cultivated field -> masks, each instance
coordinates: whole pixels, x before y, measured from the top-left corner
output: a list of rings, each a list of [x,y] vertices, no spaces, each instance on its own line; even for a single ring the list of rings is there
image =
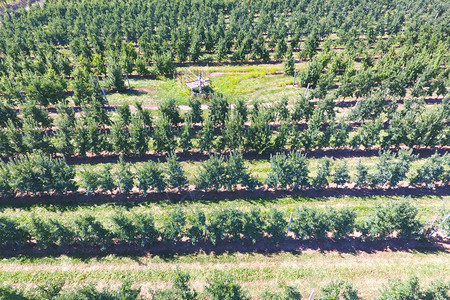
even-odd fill
[[[314,290],[314,299],[450,299],[450,131],[449,127],[450,105],[450,6],[444,1],[286,1],[185,0],[175,1],[110,0],[42,1],[0,1],[0,299],[307,299]]]

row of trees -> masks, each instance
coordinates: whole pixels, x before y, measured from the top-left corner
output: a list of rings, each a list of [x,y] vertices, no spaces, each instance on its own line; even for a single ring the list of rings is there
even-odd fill
[[[157,111],[157,116],[164,116],[172,127],[178,127],[186,122],[204,125],[208,116],[214,127],[225,127],[232,117],[237,117],[241,124],[261,118],[268,123],[279,123],[283,122],[296,124],[310,121],[314,118],[323,123],[336,120],[336,103],[333,97],[327,97],[323,100],[313,102],[313,97],[301,95],[290,106],[287,99],[283,98],[269,106],[256,101],[249,107],[242,98],[230,99],[220,94],[215,94],[209,99],[207,109],[202,109],[200,100],[194,97],[188,100],[189,110],[183,114],[172,97],[162,101]],[[22,107],[18,110],[0,102],[0,128],[6,128],[11,124],[20,129],[24,126],[26,119],[30,119],[37,123],[37,127],[45,129],[58,128],[62,121],[66,121],[72,130],[75,124],[75,110],[81,110],[81,117],[94,119],[98,126],[110,126],[115,115],[119,115],[119,121],[125,125],[130,125],[133,117],[129,105],[118,106],[115,112],[108,112],[110,108],[99,87],[98,80],[94,77],[86,75],[77,79],[74,93],[75,101],[80,107],[71,108],[66,101],[56,106],[58,116],[54,118],[49,116],[49,111],[32,101],[24,102]],[[406,119],[406,121],[413,122],[422,117],[431,108],[425,106],[425,100],[421,98],[414,98],[400,102],[388,100],[384,93],[376,92],[359,101],[345,113],[344,121],[353,121],[362,122],[382,117],[388,121],[398,118]],[[436,106],[433,118],[437,118],[441,123],[445,123],[449,119],[450,98],[446,97]],[[136,101],[134,105],[137,112],[136,117],[143,118],[144,125],[151,127],[154,116],[150,110],[142,108],[142,103]],[[232,108],[232,102],[235,102],[235,113]],[[64,117],[69,120],[59,120]]]
[[[351,183],[359,187],[370,187],[374,188],[395,187],[402,181],[408,180],[409,185],[421,186],[425,185],[429,188],[434,188],[437,183],[446,185],[450,182],[450,160],[448,154],[441,156],[436,154],[428,158],[414,172],[410,172],[411,162],[417,159],[417,155],[411,155],[412,151],[400,150],[397,154],[389,151],[381,152],[373,168],[369,168],[359,161],[356,167],[356,174],[352,179],[346,161],[338,161],[332,166],[333,160],[326,157],[320,160],[314,176],[310,173],[306,156],[300,152],[292,152],[287,155],[283,153],[271,156],[270,169],[263,183],[250,174],[241,154],[231,153],[227,158],[214,156],[200,165],[195,179],[196,189],[207,191],[245,189],[253,190],[256,186],[276,189],[292,189],[313,188],[319,190],[329,187],[331,183],[341,187]],[[150,161],[135,166],[120,159],[116,166],[108,165],[96,170],[86,169],[79,174],[79,182],[75,182],[75,174],[73,167],[69,166],[61,159],[52,159],[44,155],[22,156],[7,163],[0,163],[0,194],[7,195],[19,192],[23,194],[64,194],[69,191],[77,191],[79,186],[88,193],[111,193],[118,191],[127,195],[135,188],[145,195],[150,191],[159,193],[171,188],[180,192],[188,190],[188,181],[181,165],[174,155],[170,156],[165,164]]]
[[[263,212],[256,206],[247,211],[230,206],[215,209],[207,213],[198,209],[192,212],[188,212],[179,207],[172,209],[159,221],[158,227],[149,211],[142,210],[133,213],[118,209],[109,212],[107,216],[100,218],[88,213],[82,213],[64,217],[52,215],[41,209],[38,214],[25,214],[16,219],[7,215],[0,216],[0,244],[22,246],[30,244],[42,249],[55,246],[79,245],[86,246],[100,246],[104,249],[115,244],[150,246],[162,241],[168,245],[188,240],[192,245],[207,241],[214,245],[222,241],[232,241],[254,244],[263,239],[275,243],[279,243],[288,237],[307,240],[330,237],[337,239],[348,237],[356,232],[360,233],[362,239],[386,239],[398,237],[410,238],[420,235],[421,223],[416,219],[418,209],[405,200],[376,206],[362,222],[356,222],[356,212],[348,207],[339,209],[328,207],[323,210],[318,208],[300,207],[293,212],[287,236],[288,224],[285,213],[275,208]]]
[[[382,91],[385,95],[387,90],[392,97],[404,98],[408,90],[415,97],[437,94],[444,96],[447,92],[449,69],[440,67],[447,62],[444,54],[447,47],[442,47],[434,57],[425,52],[420,55],[413,55],[417,49],[412,49],[398,57],[394,50],[386,54],[382,62],[372,63],[365,68],[356,70],[353,56],[346,57],[328,49],[315,56],[303,71],[299,72],[298,79],[303,86],[312,85],[312,94],[316,97],[323,99],[332,91],[337,83],[342,83],[336,91],[331,93],[337,96],[364,98],[372,93]],[[126,90],[123,74],[131,74],[134,70],[134,64],[121,65],[116,57],[108,58],[104,61],[96,56],[91,64],[82,61],[72,70],[70,65],[41,67],[37,70],[15,70],[20,74],[0,77],[0,97],[10,104],[21,104],[24,100],[34,102],[44,106],[60,103],[68,96],[65,91],[69,85],[73,85],[75,94],[74,100],[75,104],[80,104],[79,94],[84,94],[86,90],[93,87],[79,83],[85,82],[89,83],[89,78],[100,75],[108,75],[100,83],[105,88],[122,92]],[[174,73],[175,69],[170,55],[157,55],[154,61],[151,72],[145,63],[136,57],[136,72],[141,75],[161,75]],[[295,67],[293,55],[290,51],[285,60],[284,69],[286,74],[293,75]],[[125,48],[124,52],[134,51],[134,47],[130,46]],[[73,74],[74,80],[64,78]],[[99,84],[97,78],[94,87],[98,88]]]
[[[82,286],[69,289],[64,289],[65,280],[48,281],[28,290],[24,290],[7,285],[0,286],[0,295],[7,299],[32,300],[41,299],[56,300],[89,299],[122,300],[147,299],[142,296],[142,287],[133,287],[133,283],[129,279],[125,279],[117,290],[107,289],[99,290],[92,284]],[[388,284],[380,289],[380,295],[376,300],[427,299],[445,299],[449,298],[450,283],[439,280],[434,281],[426,288],[420,285],[419,278],[412,276],[403,281],[399,279],[390,279]],[[242,288],[238,282],[228,273],[217,273],[207,279],[207,284],[204,288],[204,295],[214,300],[222,299],[249,300],[248,291]],[[203,299],[200,293],[190,286],[191,277],[188,272],[177,269],[172,277],[172,287],[164,289],[150,290],[152,300],[173,299],[194,300]],[[342,280],[335,280],[322,287],[318,293],[318,300],[333,300],[337,299],[354,300],[360,300],[364,299],[350,282]],[[296,286],[281,283],[275,292],[266,288],[258,299],[265,300],[273,300],[277,299],[290,300],[302,300],[302,295]]]
[[[408,87],[413,95],[443,94],[448,83],[449,69],[440,67],[448,63],[448,31],[445,17],[439,15],[448,13],[435,7],[438,18],[432,18],[427,22],[417,22],[431,16],[430,11],[422,9],[418,3],[414,3],[415,10],[404,11],[399,6],[368,3],[340,3],[341,7],[346,7],[346,13],[337,18],[343,12],[333,4],[324,5],[318,1],[305,2],[299,1],[288,5],[282,0],[269,4],[259,1],[250,4],[209,1],[201,5],[184,1],[162,8],[160,3],[156,2],[151,5],[141,0],[135,0],[131,4],[118,0],[111,3],[74,3],[67,6],[63,1],[11,12],[1,16],[0,39],[0,95],[11,103],[18,104],[24,96],[29,100],[45,105],[58,102],[66,96],[63,92],[72,82],[65,79],[69,76],[76,76],[83,72],[93,75],[109,75],[102,86],[124,91],[123,79],[117,80],[117,75],[136,73],[143,75],[151,73],[158,75],[175,73],[173,61],[198,61],[203,54],[214,52],[214,60],[232,59],[236,61],[259,60],[267,62],[271,59],[271,49],[275,49],[273,58],[286,60],[286,73],[290,74],[294,71],[293,52],[299,50],[301,58],[313,58],[306,70],[299,73],[301,84],[317,84],[316,94],[323,97],[334,84],[341,81],[338,95],[360,97],[379,87],[383,82],[383,90],[389,88],[393,96],[404,97]],[[368,17],[367,7],[388,12],[400,17],[392,19],[389,13],[381,15],[375,13],[370,21],[356,16],[352,20],[348,20],[349,15],[360,13]],[[340,26],[337,42],[327,38],[322,53],[317,55],[319,42]],[[345,54],[336,55],[331,49],[332,45],[346,46]],[[386,29],[393,35],[387,40],[377,39],[377,35],[384,35]],[[87,21],[77,13],[80,9],[91,16]],[[362,62],[362,68],[355,68],[355,61]],[[316,22],[318,14],[323,14],[321,22]],[[384,57],[376,63],[373,56]],[[271,15],[261,10],[267,6]],[[68,48],[60,51],[55,46]],[[405,27],[405,31],[400,33],[400,27]],[[399,45],[403,48],[399,51],[395,48]],[[151,62],[152,70],[147,69]],[[332,18],[328,11],[333,11]]]
[[[184,153],[196,148],[208,153],[212,150],[219,153],[227,149],[234,150],[253,151],[259,153],[279,151],[286,148],[307,150],[316,148],[331,147],[339,148],[349,146],[353,148],[379,146],[383,148],[404,145],[409,147],[422,146],[449,145],[450,133],[447,125],[450,109],[449,102],[446,98],[440,106],[424,107],[418,102],[406,102],[402,108],[395,104],[385,105],[384,99],[375,96],[358,103],[349,113],[347,117],[336,121],[335,103],[329,98],[315,106],[305,97],[300,98],[290,110],[285,99],[269,109],[256,104],[250,112],[242,100],[237,103],[235,109],[231,109],[226,99],[222,97],[215,97],[210,104],[206,118],[198,100],[191,100],[191,109],[183,117],[172,99],[161,104],[158,118],[153,118],[149,110],[143,109],[141,105],[136,104],[136,113],[131,113],[129,106],[122,106],[117,109],[117,116],[115,120],[102,108],[99,100],[83,106],[82,115],[76,116],[73,109],[63,106],[58,109],[58,117],[53,122],[45,110],[32,105],[25,107],[22,111],[24,117],[20,119],[14,110],[4,106],[0,108],[0,136],[0,153],[10,155],[33,152],[39,150],[49,154],[62,154],[67,157],[76,154],[84,156],[88,153],[99,154],[106,152],[141,155],[153,149],[160,153],[170,153],[180,148]],[[361,122],[361,126],[352,127],[351,121]]]
[[[435,94],[444,96],[447,92],[446,88],[449,84],[449,72],[441,68],[441,64],[446,60],[439,54],[435,57],[423,52],[419,55],[412,55],[413,49],[407,50],[397,55],[395,47],[376,62],[370,57],[362,60],[363,68],[355,69],[355,58],[350,55],[344,56],[328,49],[313,57],[305,69],[299,72],[298,79],[303,86],[311,85],[315,87],[311,93],[318,98],[323,99],[327,96],[337,83],[342,83],[335,92],[335,96],[352,97],[366,97],[377,92],[382,92],[396,98],[404,98],[408,90],[415,97]],[[293,59],[291,54],[285,63],[285,73],[294,73],[293,65],[287,63]],[[442,48],[439,52],[446,51]]]
[[[339,43],[350,50],[355,47],[355,41],[365,40],[369,46],[377,42],[377,36],[388,33],[396,37],[392,40],[411,45],[416,45],[432,47],[441,40],[445,40],[447,12],[439,9],[439,5],[429,10],[423,10],[421,1],[412,5],[386,5],[363,2],[356,4],[344,0],[340,3],[324,4],[317,1],[308,2],[296,1],[288,4],[283,1],[275,1],[270,4],[259,1],[248,3],[207,1],[201,5],[190,1],[184,1],[166,6],[154,1],[147,3],[140,0],[135,0],[129,3],[122,1],[83,3],[75,3],[67,5],[62,1],[56,1],[43,7],[38,6],[7,13],[2,19],[2,29],[0,33],[3,41],[0,50],[9,55],[20,53],[27,55],[38,50],[43,45],[59,45],[70,46],[71,52],[76,56],[82,55],[88,58],[108,52],[124,53],[124,61],[135,58],[136,54],[124,51],[122,37],[125,37],[126,43],[139,43],[140,49],[146,59],[165,52],[170,52],[180,61],[192,60],[196,61],[203,52],[215,52],[218,57],[233,50],[232,58],[239,60],[249,56],[262,60],[266,49],[276,49],[276,56],[284,55],[289,45],[294,49],[300,49],[300,39],[306,39],[302,55],[306,57],[314,55],[320,39],[338,30]],[[398,34],[403,26],[406,33]],[[120,20],[113,25],[109,20]],[[84,11],[83,17],[75,12]],[[435,12],[442,15],[435,19]],[[428,22],[418,22],[426,18]],[[387,13],[379,14],[384,9]],[[13,43],[14,48],[9,47]]]

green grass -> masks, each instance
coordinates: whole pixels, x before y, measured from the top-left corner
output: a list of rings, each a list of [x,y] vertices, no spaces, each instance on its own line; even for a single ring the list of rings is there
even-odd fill
[[[292,88],[293,78],[278,73],[282,71],[282,64],[270,65],[261,64],[253,66],[246,65],[234,66],[226,66],[202,67],[196,66],[187,68],[197,75],[200,71],[205,77],[210,77],[210,83],[215,93],[220,93],[230,97],[231,103],[235,97],[245,97],[249,103],[255,100],[266,102],[271,102],[280,100],[283,96],[291,100],[296,98],[299,94],[304,92],[304,88]],[[176,100],[176,104],[187,104],[187,101],[191,95],[191,92],[185,84],[184,68],[178,68],[179,75],[175,78],[159,77],[155,79],[135,78],[129,80],[133,91],[121,93],[107,93],[108,99],[111,105],[117,105],[132,104],[136,101],[141,101],[144,105],[157,104],[167,98],[172,98]],[[304,67],[299,65],[300,69]],[[128,86],[127,82],[124,83]]]
[[[257,178],[260,182],[264,182],[265,179],[270,170],[270,161],[267,159],[260,159],[258,160],[246,160],[246,165],[250,174]],[[183,161],[181,164],[190,184],[195,184],[197,175],[202,162],[196,161]],[[356,157],[349,158],[334,159],[334,164],[340,163],[341,161],[345,161],[349,169],[349,172],[352,179],[356,176],[356,167],[360,158]],[[77,173],[76,180],[79,180],[80,174],[83,170],[101,170],[104,165],[112,165],[114,172],[116,164],[106,163],[108,164],[102,164],[90,165],[86,164],[82,165],[75,165],[75,169]],[[309,165],[308,168],[310,172],[308,176],[312,177],[316,176],[318,166],[320,163],[320,159],[310,158],[308,160]],[[376,164],[377,158],[371,157],[362,157],[361,160],[363,165],[367,166],[373,170]],[[412,176],[415,172],[415,170],[423,164],[424,159],[415,160],[411,165],[411,169],[407,176]],[[144,162],[136,162],[131,165],[137,167],[141,166]],[[164,169],[165,163],[161,163]]]
[[[281,282],[298,286],[304,297],[314,290],[319,293],[319,288],[336,278],[351,281],[359,290],[361,295],[372,298],[378,294],[378,289],[391,278],[395,277],[404,279],[411,275],[417,275],[423,285],[428,285],[433,279],[448,278],[450,271],[450,254],[445,252],[427,253],[413,251],[409,252],[349,253],[306,251],[301,253],[260,254],[255,253],[247,254],[236,253],[232,254],[197,254],[182,256],[155,256],[123,257],[112,255],[99,258],[70,258],[66,256],[47,258],[26,257],[11,259],[3,259],[0,263],[0,280],[12,284],[17,284],[30,286],[47,281],[53,281],[64,278],[68,287],[93,281],[100,286],[116,285],[125,278],[129,278],[144,289],[144,294],[150,285],[153,289],[169,287],[177,268],[191,274],[191,284],[200,292],[208,278],[217,273],[226,272],[237,278],[238,282],[255,298],[265,289],[278,289]]]
[[[375,205],[384,203],[388,201],[399,201],[406,197],[394,197],[374,196],[372,197],[346,197],[312,198],[297,197],[293,198],[259,199],[215,200],[202,200],[188,201],[180,203],[174,203],[168,200],[150,203],[141,203],[136,205],[131,203],[123,203],[103,204],[93,205],[88,203],[80,204],[72,204],[34,205],[30,207],[3,206],[0,211],[0,216],[19,217],[26,217],[33,214],[58,218],[67,218],[71,219],[81,214],[92,214],[100,219],[107,218],[113,214],[119,208],[133,212],[150,211],[154,217],[157,226],[162,226],[162,222],[169,211],[174,208],[180,206],[188,213],[193,212],[197,209],[201,209],[207,214],[213,210],[218,208],[230,206],[237,207],[244,210],[248,210],[255,206],[259,207],[262,211],[267,211],[272,207],[276,207],[284,213],[287,220],[290,212],[301,206],[326,208],[327,206],[338,207],[348,207],[354,209],[357,213],[357,221],[362,222],[370,211],[373,211]],[[425,196],[427,197],[408,197],[413,204],[417,206],[418,210],[418,219],[424,223],[430,221],[437,213],[450,208],[448,203],[450,197]]]

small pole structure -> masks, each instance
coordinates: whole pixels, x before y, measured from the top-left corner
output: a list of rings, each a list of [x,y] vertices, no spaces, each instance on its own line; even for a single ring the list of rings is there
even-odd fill
[[[431,229],[434,225],[438,218],[439,214],[439,211],[435,216],[432,222],[429,224],[428,229]],[[425,228],[425,225],[424,225],[421,230]],[[445,207],[445,201],[443,207],[444,209]]]
[[[199,73],[199,94],[202,94],[202,75],[203,74]]]
[[[122,193],[120,184],[119,180],[117,180],[118,190],[119,188],[119,193]]]
[[[294,72],[294,77],[293,86],[295,86],[295,84],[297,73],[297,69],[295,69]]]
[[[18,90],[20,97],[21,95],[22,101],[25,101],[22,93],[19,88]]]
[[[386,53],[382,58],[380,62],[380,65],[382,63],[386,55]]]
[[[421,80],[421,79],[420,77],[416,83],[415,87],[412,93],[413,95],[416,90]]]
[[[435,230],[427,237],[430,238],[439,230],[439,228],[450,218],[450,214],[448,214]]]
[[[108,100],[105,92],[102,86],[101,89],[105,98],[106,102],[108,103],[108,107],[110,107],[110,104]]]
[[[314,289],[311,293],[309,298],[307,299],[312,300],[313,299],[314,293]]]
[[[287,238],[289,233],[291,222],[292,222],[293,212],[291,212],[289,221],[286,234],[286,238]]]
[[[204,240],[206,243],[207,239],[207,226],[205,223],[205,229],[204,233],[205,237]]]
[[[304,96],[306,96],[308,92],[310,87],[310,83],[308,83],[307,88],[305,92]]]
[[[126,73],[126,77],[129,87],[130,92],[132,90],[131,87],[128,76]]]

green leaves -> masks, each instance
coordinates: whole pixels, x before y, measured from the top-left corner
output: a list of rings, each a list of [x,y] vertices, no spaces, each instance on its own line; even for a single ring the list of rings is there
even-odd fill
[[[170,153],[174,151],[177,145],[175,138],[175,132],[168,118],[164,114],[159,118],[158,118],[155,126],[153,136],[152,136],[154,144],[156,148],[156,151],[161,152],[165,152]]]
[[[171,187],[171,188],[175,188],[180,192],[183,190],[188,183],[188,181],[186,177],[183,169],[181,165],[178,161],[177,155],[173,154],[167,158],[167,185]]]
[[[416,235],[420,228],[420,223],[416,218],[418,212],[416,207],[406,200],[405,201],[395,202],[390,202],[384,205],[377,205],[374,212],[371,213],[367,218],[361,229],[363,234],[372,238],[377,238],[384,239],[395,234],[402,237],[410,237]]]
[[[139,189],[143,192],[145,196],[149,187],[155,189],[159,192],[164,191],[167,185],[164,179],[163,171],[158,163],[150,161],[146,162],[137,169],[136,176],[139,183]]]
[[[446,154],[442,156],[436,153],[435,154],[425,160],[425,161],[413,176],[411,180],[411,184],[425,184],[429,188],[435,188],[435,183],[441,181],[445,181],[445,167],[450,165],[450,155]]]
[[[266,182],[269,187],[277,189],[279,187],[283,189],[289,187],[293,189],[297,188],[301,188],[309,185],[308,174],[308,166],[305,155],[300,152],[291,152],[287,155],[283,153],[272,156],[270,160],[271,166],[269,174],[267,175]]]
[[[38,193],[47,192],[64,193],[75,189],[74,179],[75,175],[73,167],[67,165],[63,159],[53,159],[39,152],[34,155],[21,156],[8,163],[8,173],[4,172],[5,176],[8,175],[9,181],[9,185],[13,190],[17,190],[23,193]]]
[[[118,166],[117,170],[115,174],[117,179],[120,184],[121,191],[125,194],[129,194],[134,185],[134,175],[131,171],[130,166],[130,164],[124,162],[122,155],[119,160]]]
[[[214,191],[224,187],[229,190],[235,189],[239,185],[243,188],[254,189],[257,183],[256,180],[249,174],[244,164],[242,154],[238,153],[230,153],[229,158],[225,160],[224,157],[212,156],[201,165],[197,179],[197,189],[212,190]]]
[[[223,158],[218,156],[213,155],[206,161],[202,164],[199,170],[197,178],[197,188],[205,190],[218,190],[226,184],[226,167]]]
[[[50,68],[41,76],[36,75],[38,74],[32,74],[30,72],[27,76],[27,98],[28,98],[43,106],[47,106],[50,104],[54,104],[63,99],[64,97],[64,91],[67,87],[67,82],[61,77],[56,75],[55,71]]]
[[[234,281],[230,276],[217,274],[208,280],[208,284],[205,288],[206,293],[210,298],[212,300],[232,299],[235,300],[244,300],[251,299],[246,295],[247,293],[242,290],[241,286]]]
[[[288,224],[287,213],[274,207],[268,209],[252,206],[247,209],[242,209],[231,206],[220,206],[211,211],[198,209],[191,210],[179,205],[159,215],[156,221],[147,209],[138,208],[112,207],[99,214],[82,208],[75,214],[65,215],[41,208],[33,208],[17,218],[0,214],[0,245],[34,245],[41,249],[60,246],[86,245],[93,247],[102,246],[104,250],[111,245],[117,244],[141,246],[142,247],[154,245],[159,239],[170,244],[189,242],[194,245],[204,241],[216,245],[222,241],[234,241],[242,243],[257,243],[264,238],[264,243],[279,243],[286,239],[315,239],[327,237],[338,239],[347,237],[359,231],[363,238],[380,239],[399,237],[411,238],[417,235],[421,225],[417,218],[417,208],[406,201],[378,205],[370,211],[363,225],[356,225],[356,211],[349,208],[331,208],[299,207],[294,211],[290,230],[296,235],[285,237]]]
[[[120,65],[115,59],[112,58],[108,60],[107,69],[107,76],[105,80],[106,86],[119,92],[122,92],[126,90],[125,83],[125,81],[123,77],[123,71]]]
[[[410,167],[411,162],[417,159],[419,155],[412,155],[412,149],[408,150],[404,150],[402,149],[396,154],[388,150],[386,151],[380,151],[377,163],[376,162],[375,172],[373,175],[371,180],[373,185],[383,186],[388,183],[390,186],[395,187],[401,180],[405,179]]]

